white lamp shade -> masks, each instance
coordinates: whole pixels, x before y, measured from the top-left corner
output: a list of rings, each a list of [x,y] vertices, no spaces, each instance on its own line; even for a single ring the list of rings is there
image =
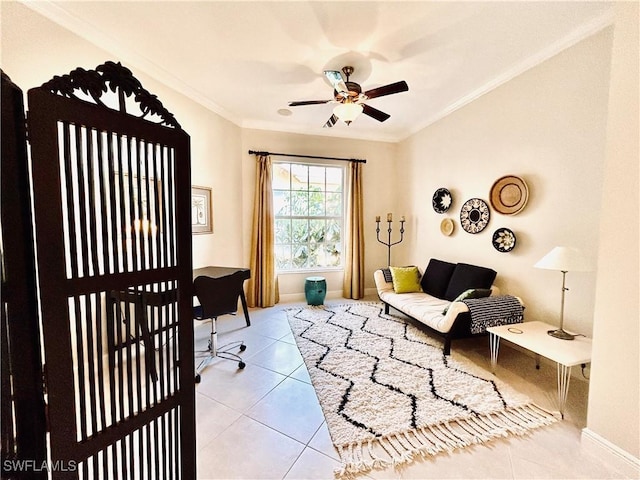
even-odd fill
[[[343,121],[347,124],[349,124],[362,113],[363,109],[362,105],[354,103],[344,103],[338,105],[334,108],[333,112],[339,119]]]
[[[584,254],[578,249],[570,247],[562,247],[560,246],[553,249],[533,266],[536,268],[563,271],[567,272],[572,271],[588,271],[592,270],[591,264]]]

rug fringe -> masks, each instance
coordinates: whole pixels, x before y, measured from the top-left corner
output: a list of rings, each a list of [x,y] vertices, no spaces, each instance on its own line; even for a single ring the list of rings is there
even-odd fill
[[[334,471],[335,477],[339,479],[350,479],[360,474],[393,466],[398,467],[412,461],[417,457],[433,456],[444,451],[448,452],[474,444],[485,443],[496,438],[509,436],[509,434],[521,436],[529,433],[534,429],[554,423],[558,420],[553,414],[532,403],[523,406],[515,407],[487,414],[471,416],[372,439],[365,441],[338,446],[338,451],[343,465]],[[375,445],[389,458],[383,458],[375,453]]]

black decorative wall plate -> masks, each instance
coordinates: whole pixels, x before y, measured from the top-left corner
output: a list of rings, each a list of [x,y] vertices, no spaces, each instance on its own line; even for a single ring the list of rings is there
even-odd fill
[[[495,249],[501,252],[510,252],[515,247],[516,243],[516,237],[513,231],[507,228],[498,228],[493,234],[492,243]]]
[[[434,194],[432,200],[432,205],[435,211],[440,214],[445,213],[450,207],[452,203],[452,198],[451,194],[448,189],[444,188],[438,188]]]
[[[464,230],[469,233],[474,234],[478,233],[485,229],[488,224],[490,217],[490,213],[488,205],[483,199],[473,198],[464,203],[461,209],[460,216],[461,225]]]

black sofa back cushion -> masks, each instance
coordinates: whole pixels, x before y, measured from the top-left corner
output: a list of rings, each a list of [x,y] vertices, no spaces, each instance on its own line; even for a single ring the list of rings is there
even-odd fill
[[[456,267],[456,264],[436,259],[431,259],[421,279],[421,287],[424,292],[441,299],[445,298],[445,293],[450,282],[453,273]]]
[[[469,289],[489,289],[495,279],[497,272],[488,268],[462,263],[458,263],[455,267],[443,297],[447,300],[452,301],[462,293]]]

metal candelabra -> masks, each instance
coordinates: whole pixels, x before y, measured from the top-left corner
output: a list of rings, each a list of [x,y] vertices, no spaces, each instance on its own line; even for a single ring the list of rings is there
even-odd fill
[[[376,220],[377,228],[376,226],[377,240],[382,244],[387,246],[388,250],[388,266],[392,265],[391,264],[391,247],[400,243],[403,241],[404,227],[405,218],[403,215],[400,220],[400,238],[398,241],[391,243],[392,229],[392,214],[388,212],[387,216],[388,230],[387,228],[388,236],[388,241],[386,242],[380,239],[380,216],[376,216]]]

